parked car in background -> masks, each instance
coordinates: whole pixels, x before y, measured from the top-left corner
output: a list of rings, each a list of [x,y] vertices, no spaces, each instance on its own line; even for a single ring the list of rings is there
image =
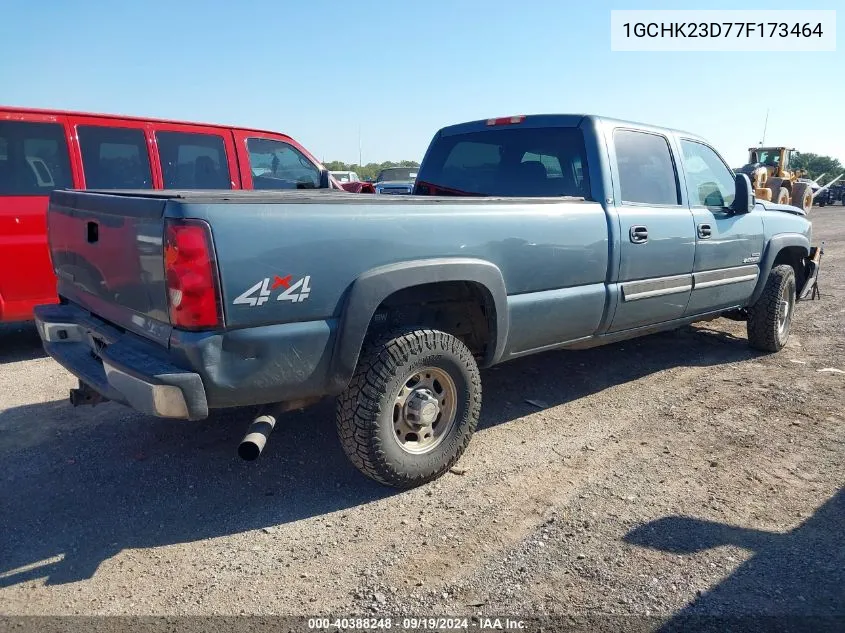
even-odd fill
[[[379,172],[374,183],[375,193],[380,194],[410,194],[413,190],[419,167],[396,167],[383,169]]]
[[[34,305],[57,302],[56,285],[47,246],[45,218],[49,192],[58,188],[120,189],[297,189],[342,188],[309,152],[287,135],[263,130],[112,115],[4,107],[0,106],[0,322],[31,319]]]
[[[341,183],[356,182],[360,182],[360,179],[357,173],[353,171],[331,171],[330,173],[334,179]]]
[[[813,204],[820,207],[824,207],[829,204],[832,204],[836,202],[836,198],[834,197],[834,193],[830,187],[823,189],[817,186],[815,195],[813,200]]]

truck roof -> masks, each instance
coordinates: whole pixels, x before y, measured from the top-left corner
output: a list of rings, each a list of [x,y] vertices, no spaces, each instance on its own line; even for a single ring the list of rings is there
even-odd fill
[[[140,116],[109,113],[95,113],[80,111],[49,109],[9,106],[0,105],[0,114],[7,113],[15,113],[34,114],[48,116],[78,116],[137,121],[186,125],[196,125],[206,127],[233,129],[289,136],[275,130],[269,130],[238,125],[232,125],[216,123],[210,123]]]
[[[593,114],[564,113],[552,114],[519,115],[512,117],[497,117],[466,122],[448,126],[441,129],[439,134],[445,136],[460,134],[489,129],[498,125],[535,128],[550,127],[578,127],[585,119],[592,122],[622,126],[682,135],[686,137],[703,140],[699,135],[682,130],[638,122],[612,118]],[[508,119],[522,119],[518,122],[508,123]],[[490,121],[498,121],[491,125]]]

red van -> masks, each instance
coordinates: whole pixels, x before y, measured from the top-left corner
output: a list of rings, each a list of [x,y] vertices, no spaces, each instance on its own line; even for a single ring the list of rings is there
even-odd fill
[[[57,302],[56,284],[48,251],[45,220],[49,192],[58,188],[118,189],[233,189],[342,188],[302,146],[284,134],[252,129],[121,116],[6,107],[0,106],[0,322],[30,320],[35,305]]]

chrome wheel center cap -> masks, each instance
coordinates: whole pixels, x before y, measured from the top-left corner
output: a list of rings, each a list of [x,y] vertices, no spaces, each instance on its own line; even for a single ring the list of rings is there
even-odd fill
[[[413,424],[419,426],[431,426],[436,420],[440,412],[439,402],[431,393],[426,390],[418,390],[408,400],[406,407],[406,419]]]

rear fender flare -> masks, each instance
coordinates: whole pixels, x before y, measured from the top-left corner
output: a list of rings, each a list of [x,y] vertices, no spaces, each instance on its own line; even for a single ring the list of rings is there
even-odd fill
[[[810,244],[808,239],[805,235],[798,233],[786,233],[776,235],[769,240],[766,246],[760,265],[760,272],[755,289],[748,301],[747,305],[753,305],[758,299],[762,293],[777,256],[784,248],[791,247],[801,247],[808,257],[810,250]]]
[[[489,366],[499,361],[504,351],[509,325],[506,288],[502,274],[498,267],[484,260],[468,258],[439,258],[398,263],[375,268],[360,275],[350,286],[344,306],[334,345],[329,380],[329,391],[335,395],[345,389],[353,375],[363,343],[373,317],[379,305],[389,296],[399,290],[430,283],[461,281],[476,283],[486,290],[495,313],[491,319],[492,341],[483,364]]]

